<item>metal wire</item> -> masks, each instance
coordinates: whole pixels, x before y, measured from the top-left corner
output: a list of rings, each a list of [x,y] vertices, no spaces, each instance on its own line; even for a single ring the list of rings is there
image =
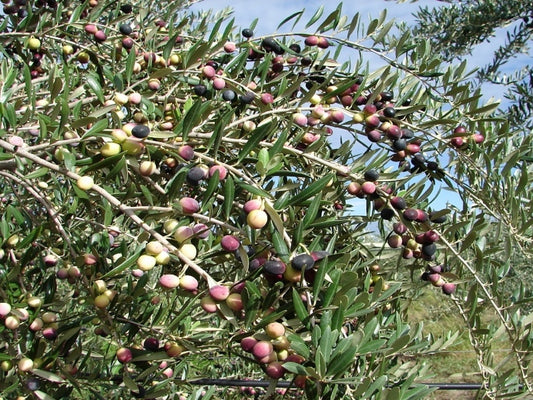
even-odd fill
[[[192,385],[205,386],[211,385],[229,387],[269,387],[271,381],[261,380],[231,379],[200,379],[187,382]],[[482,384],[478,383],[421,383],[419,384],[440,390],[478,390],[482,388]],[[295,386],[289,381],[278,381],[276,386],[280,388],[289,388]]]

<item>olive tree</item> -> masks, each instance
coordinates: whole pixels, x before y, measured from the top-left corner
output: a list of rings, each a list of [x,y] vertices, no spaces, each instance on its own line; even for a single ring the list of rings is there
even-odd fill
[[[431,374],[417,357],[450,345],[455,335],[441,338],[425,337],[421,324],[408,324],[409,300],[429,287],[464,318],[482,377],[482,395],[513,397],[532,391],[528,373],[531,318],[518,312],[511,300],[528,301],[524,290],[513,299],[501,297],[497,288],[511,267],[508,259],[518,249],[531,254],[531,166],[508,154],[514,139],[505,122],[492,115],[499,103],[484,104],[464,88],[469,75],[465,65],[444,64],[427,41],[414,39],[410,33],[394,34],[385,13],[372,20],[343,16],[341,6],[329,15],[313,14],[298,32],[303,11],[286,17],[279,26],[287,32],[256,37],[253,26],[241,27],[224,12],[190,13],[187,1],[90,2],[29,1],[5,3],[1,32],[0,144],[1,208],[1,391],[7,396],[32,395],[38,398],[239,398],[255,389],[225,389],[204,378],[265,379],[265,399],[279,395],[278,381],[290,381],[286,397],[375,399],[382,398],[414,399],[427,397],[433,389],[422,383]],[[490,350],[491,339],[503,335],[513,350],[496,366]],[[446,188],[464,197],[464,205],[445,204]],[[488,324],[482,317],[483,307],[495,315]],[[350,51],[351,61],[339,62],[339,54]]]

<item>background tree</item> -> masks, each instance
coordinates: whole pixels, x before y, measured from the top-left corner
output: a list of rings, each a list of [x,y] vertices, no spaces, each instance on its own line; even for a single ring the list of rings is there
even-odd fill
[[[531,65],[527,64],[510,72],[504,70],[515,57],[531,56],[531,48],[533,29],[532,1],[509,1],[493,0],[480,2],[467,0],[458,2],[449,1],[449,5],[433,8],[420,8],[416,14],[417,22],[413,30],[414,35],[421,38],[429,38],[433,49],[437,51],[448,61],[459,60],[471,54],[476,47],[494,40],[497,31],[499,35],[506,34],[506,41],[495,49],[491,59],[475,60],[479,68],[476,72],[475,86],[478,87],[485,83],[501,86],[510,104],[509,109],[501,110],[514,128],[529,130],[533,128],[532,114],[533,108],[533,99],[530,92],[533,85]]]
[[[2,370],[0,387],[4,396],[32,395],[38,398],[241,398],[241,391],[221,388],[198,378],[267,378],[266,398],[275,396],[279,378],[292,382],[287,397],[326,398],[425,398],[434,390],[420,383],[430,374],[416,357],[448,346],[454,339],[426,337],[421,324],[408,325],[409,300],[430,286],[464,318],[482,377],[482,395],[512,397],[533,391],[528,375],[531,319],[497,289],[510,268],[509,257],[519,246],[527,254],[531,240],[531,202],[529,165],[519,163],[513,132],[493,114],[498,104],[484,104],[467,90],[469,75],[464,66],[445,65],[428,43],[406,33],[393,36],[385,13],[369,22],[342,15],[341,5],[326,17],[319,9],[307,22],[304,30],[256,37],[252,27],[239,27],[224,13],[189,13],[187,1],[141,1],[131,3],[111,1],[70,2],[20,1],[5,4],[1,30],[0,174],[2,181],[0,326]],[[434,201],[443,183],[466,199],[463,210]],[[491,341],[500,334],[513,350],[496,365],[491,353]],[[334,61],[344,48],[359,57],[343,64]],[[303,11],[287,17],[280,25],[287,27],[303,18]],[[365,60],[371,54],[383,60],[384,67],[375,68]],[[382,235],[378,244],[368,233],[372,223]],[[525,289],[518,290],[514,302],[529,302]]]

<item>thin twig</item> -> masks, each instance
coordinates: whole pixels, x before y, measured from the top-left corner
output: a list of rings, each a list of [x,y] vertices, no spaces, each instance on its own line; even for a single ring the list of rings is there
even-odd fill
[[[14,181],[24,187],[37,201],[43,205],[54,224],[54,225],[67,244],[69,248],[71,255],[75,258],[76,253],[72,246],[68,233],[64,230],[62,221],[61,220],[59,214],[52,204],[47,201],[45,196],[41,193],[23,177],[14,175],[5,171],[0,170],[0,174],[6,178]]]

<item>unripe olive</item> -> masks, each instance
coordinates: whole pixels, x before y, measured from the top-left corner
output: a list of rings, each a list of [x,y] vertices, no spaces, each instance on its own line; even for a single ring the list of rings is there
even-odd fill
[[[302,274],[302,270],[295,269],[291,264],[287,265],[286,264],[286,268],[284,274],[283,272],[283,277],[286,281],[293,282],[298,282],[301,280]]]
[[[177,343],[173,341],[169,341],[171,342],[166,342],[164,346],[165,351],[169,357],[178,357],[184,350],[183,346],[182,346]]]
[[[46,312],[41,315],[41,317],[42,319],[45,324],[49,324],[53,323],[57,321],[57,314],[53,312]]]
[[[77,183],[78,188],[79,188],[86,191],[91,189],[94,185],[94,181],[92,177],[88,176],[80,176],[82,177],[78,178]]]
[[[251,228],[256,229],[260,229],[264,227],[267,223],[268,221],[268,216],[266,212],[265,211],[256,209],[249,212],[247,216],[247,223]]]
[[[156,256],[161,253],[164,249],[163,245],[160,242],[156,241],[152,241],[148,243],[147,244],[145,249],[147,253],[147,254],[151,255]]]
[[[44,323],[41,318],[35,318],[29,326],[30,330],[34,331],[38,331],[42,329],[44,325]]]
[[[137,260],[137,265],[140,270],[144,271],[148,271],[154,268],[156,264],[156,260],[153,256],[146,254],[142,254]]]
[[[24,308],[15,308],[13,309],[12,309],[11,313],[20,319],[20,321],[26,321],[29,317],[29,312]]]
[[[4,321],[4,324],[7,329],[13,330],[17,329],[20,325],[20,320],[17,316],[13,315],[10,315],[6,317]]]
[[[129,97],[123,93],[117,92],[119,93],[115,93],[113,100],[117,105],[123,105],[129,102]]]
[[[287,350],[290,348],[291,344],[287,337],[284,335],[278,337],[273,341],[273,345],[275,349],[279,351],[282,350]]]
[[[7,316],[10,312],[12,308],[10,304],[3,302],[4,303],[0,303],[0,317],[3,318]]]
[[[176,219],[170,219],[166,221],[165,221],[163,225],[163,230],[168,234],[172,233],[175,230],[179,223]]]
[[[273,339],[275,339],[285,334],[285,328],[282,323],[276,322],[271,322],[265,327],[265,331],[268,336]]]
[[[42,304],[42,300],[40,297],[34,296],[29,296],[27,300],[28,305],[33,308],[37,308],[41,306]]]
[[[251,132],[256,129],[256,123],[252,121],[248,120],[248,121],[243,122],[242,129],[246,132]]]
[[[118,143],[122,143],[123,142],[128,138],[128,134],[125,131],[121,129],[113,129],[111,132],[111,136],[112,136],[114,141]]]
[[[180,64],[182,60],[179,54],[171,54],[168,60],[169,65],[175,66]]]
[[[155,256],[156,260],[156,263],[159,265],[167,265],[171,260],[169,252],[165,250],[162,251],[162,252]]]
[[[96,296],[94,300],[94,302],[95,306],[102,309],[107,307],[110,303],[110,299],[105,294],[101,294],[97,296]]]
[[[20,359],[17,365],[19,370],[23,372],[26,372],[32,370],[34,366],[34,362],[30,358],[24,357]]]
[[[31,50],[34,51],[38,50],[41,46],[41,43],[39,39],[33,36],[32,36],[27,40],[26,45],[26,47]]]
[[[147,161],[142,161],[139,166],[139,171],[142,176],[149,176],[155,173],[157,170],[156,164],[152,161],[149,161],[145,160]]]
[[[0,368],[5,372],[7,372],[12,369],[13,365],[13,364],[11,360],[5,360],[0,363]]]
[[[173,234],[174,239],[180,243],[183,243],[190,239],[194,236],[194,229],[188,226],[179,226],[174,232],[174,236]]]
[[[116,296],[117,292],[116,290],[106,289],[103,294],[107,296],[111,302],[114,298]]]
[[[179,285],[182,289],[193,292],[197,290],[198,288],[198,283],[197,279],[192,276],[188,275],[183,275],[179,280]]]
[[[191,260],[195,259],[197,255],[197,250],[195,246],[193,244],[189,243],[183,243],[179,249],[179,250],[183,255]]]
[[[211,297],[207,296],[202,298],[200,304],[203,310],[209,313],[215,313],[217,310],[217,305],[215,301]]]
[[[74,53],[74,49],[72,45],[68,44],[66,44],[62,46],[62,51],[65,56],[72,55]]]
[[[77,59],[80,63],[85,64],[89,62],[90,58],[89,54],[87,52],[83,51],[79,53],[78,52]]]
[[[119,143],[113,142],[107,142],[102,145],[102,146],[100,150],[101,154],[105,157],[110,157],[119,154],[122,150],[121,146]]]
[[[20,241],[21,237],[17,234],[12,234],[14,235],[9,236],[6,242],[7,245],[12,248],[17,246]]]
[[[133,137],[129,137],[121,144],[122,146],[123,151],[124,151],[129,155],[133,156],[137,156],[143,153],[145,149],[145,146],[140,139]]]
[[[236,312],[242,311],[243,307],[243,303],[242,298],[240,293],[230,293],[228,297],[225,299],[226,303],[230,309]]]

